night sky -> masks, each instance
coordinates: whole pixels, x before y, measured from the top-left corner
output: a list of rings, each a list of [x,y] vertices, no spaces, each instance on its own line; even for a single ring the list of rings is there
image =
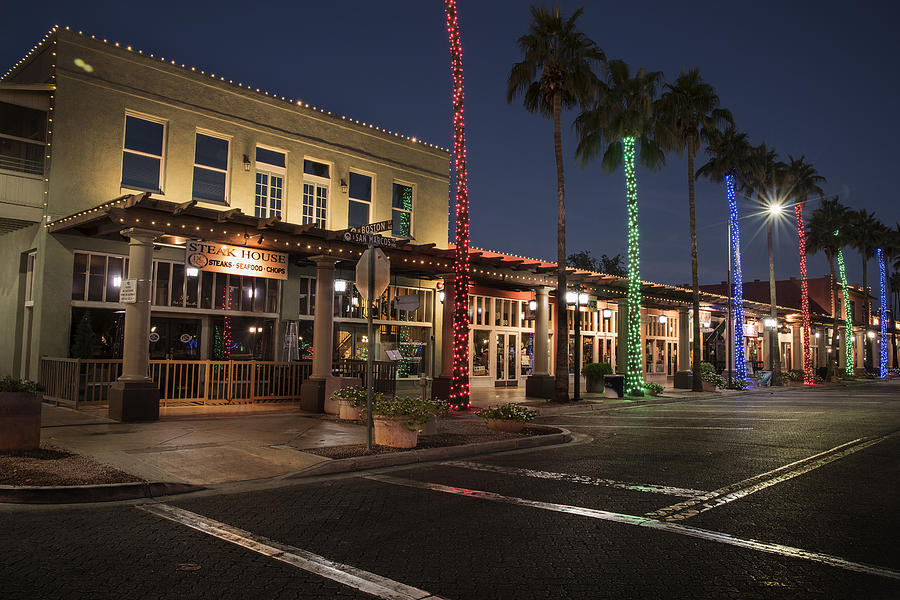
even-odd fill
[[[824,190],[854,208],[867,208],[890,227],[900,220],[900,206],[893,196],[894,152],[900,133],[900,112],[895,108],[900,90],[895,62],[900,58],[900,40],[894,30],[900,18],[896,2],[754,1],[750,2],[560,2],[567,14],[584,3],[580,28],[612,58],[622,58],[634,67],[662,70],[670,81],[682,70],[697,66],[754,144],[764,141],[786,158],[803,154],[828,180]],[[57,23],[248,84],[445,147],[451,146],[450,71],[443,2],[439,0],[351,1],[334,2],[226,2],[195,4],[188,2],[17,2],[5,7],[0,46],[3,73]],[[506,81],[511,65],[520,58],[516,42],[530,21],[527,1],[457,0],[464,54],[469,159],[472,245],[544,259],[556,257],[556,194],[551,121],[506,103]],[[686,158],[671,154],[663,171],[638,171],[643,278],[677,284],[690,281]],[[588,248],[596,256],[626,252],[624,174],[606,174],[594,163],[582,170],[575,160],[571,113],[564,115],[569,253]],[[701,181],[696,189],[701,283],[716,283],[726,278],[726,204],[724,188]],[[752,203],[742,202],[744,279],[767,279],[765,231]],[[795,227],[786,219],[776,230],[776,270],[778,278],[799,277]],[[858,282],[861,269],[859,253],[847,251],[849,277]],[[828,266],[821,255],[811,258],[809,277],[826,275]],[[874,260],[869,266],[870,282],[878,275]]]

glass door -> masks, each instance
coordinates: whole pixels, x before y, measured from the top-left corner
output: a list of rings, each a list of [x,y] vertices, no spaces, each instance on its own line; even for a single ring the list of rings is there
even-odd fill
[[[518,365],[517,358],[519,350],[518,347],[518,334],[505,332],[500,332],[495,334],[496,347],[495,358],[495,387],[514,387],[518,385]]]

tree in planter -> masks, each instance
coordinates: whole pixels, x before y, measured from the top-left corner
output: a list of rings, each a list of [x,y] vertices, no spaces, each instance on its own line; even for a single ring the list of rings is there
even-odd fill
[[[586,364],[582,367],[581,374],[584,375],[587,381],[587,391],[592,392],[601,391],[604,384],[604,377],[613,373],[613,369],[609,363],[602,362],[600,363],[590,363]],[[598,385],[600,389],[597,390]]]
[[[73,344],[71,350],[71,356],[74,358],[88,359],[93,357],[94,346],[95,342],[95,335],[91,324],[90,311],[85,311],[76,328]]]

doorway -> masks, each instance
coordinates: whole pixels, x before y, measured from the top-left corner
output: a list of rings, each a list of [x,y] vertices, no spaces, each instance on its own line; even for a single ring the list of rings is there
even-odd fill
[[[495,380],[495,387],[517,387],[519,367],[517,357],[519,351],[518,342],[518,334],[509,332],[499,332],[495,334],[496,350],[495,357],[496,361]]]

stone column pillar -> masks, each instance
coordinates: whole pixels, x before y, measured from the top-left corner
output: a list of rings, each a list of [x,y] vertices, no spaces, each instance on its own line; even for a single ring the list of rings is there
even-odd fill
[[[301,386],[301,409],[310,412],[324,412],[327,382],[332,377],[333,345],[334,277],[334,266],[338,259],[330,256],[321,255],[310,258],[316,265],[316,301],[314,317],[314,350],[311,376]],[[370,346],[373,346],[374,340],[370,340]]]
[[[688,309],[680,309],[678,312],[678,371],[691,371],[690,348],[690,318]]]
[[[800,370],[804,369],[803,352],[803,330],[802,323],[791,325],[792,337],[792,359],[791,370]]]
[[[129,228],[120,233],[129,239],[129,263],[127,279],[136,279],[136,302],[125,304],[123,363],[122,375],[111,385],[109,393],[108,412],[110,418],[122,422],[159,420],[159,389],[149,376],[149,345],[151,302],[153,242],[162,232],[147,229]]]
[[[623,299],[617,303],[618,312],[617,313],[617,336],[616,359],[616,365],[615,369],[617,374],[625,374],[626,370],[627,356],[627,325],[628,309],[627,300]]]
[[[443,277],[444,287],[444,299],[442,307],[442,322],[440,334],[441,352],[441,365],[440,375],[434,378],[432,385],[432,396],[439,399],[448,400],[451,386],[453,362],[453,344],[454,340],[453,329],[453,316],[455,304],[455,274],[448,274]]]
[[[823,367],[827,366],[828,353],[826,347],[826,329],[824,328],[818,331],[818,338],[814,338],[813,340],[816,344],[818,350],[816,364],[817,367]],[[815,333],[811,333],[812,336],[815,336]]]
[[[534,356],[534,365],[533,374],[526,379],[526,396],[549,399],[553,397],[554,385],[554,379],[549,373],[549,332],[550,322],[549,299],[549,288],[545,286],[536,288],[536,309],[533,350]]]

